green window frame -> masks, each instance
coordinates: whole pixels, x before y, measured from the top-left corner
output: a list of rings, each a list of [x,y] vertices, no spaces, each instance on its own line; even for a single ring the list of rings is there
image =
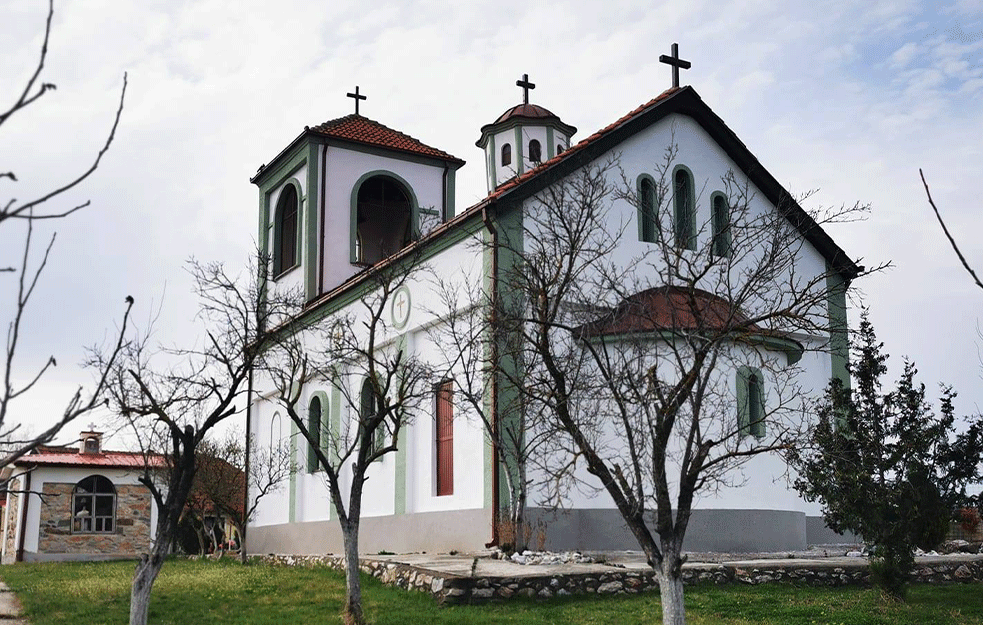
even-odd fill
[[[712,250],[714,255],[722,257],[729,257],[731,254],[731,232],[730,209],[729,203],[727,197],[721,192],[715,192],[711,197],[713,236],[713,241]]]
[[[696,216],[694,178],[691,171],[684,165],[677,165],[674,169],[672,174],[673,190],[674,215],[673,226],[676,246],[682,249],[695,250],[697,234],[696,229]]]
[[[316,396],[311,398],[308,407],[308,413],[307,426],[310,437],[308,441],[307,458],[307,473],[313,473],[319,469],[319,464],[316,451],[321,449],[323,424],[322,422],[323,404],[320,397]]]
[[[370,379],[366,378],[362,384],[360,395],[359,428],[360,432],[365,426],[366,420],[377,413],[379,409],[378,400],[374,393]],[[375,430],[374,435],[371,437],[369,446],[365,455],[370,455],[374,453],[384,445],[384,423],[380,423]]]
[[[637,180],[637,201],[638,205],[637,216],[639,241],[654,243],[658,241],[659,232],[657,187],[652,177],[646,174],[641,174]]]
[[[767,429],[766,425],[764,379],[760,370],[752,367],[743,366],[738,369],[736,379],[736,391],[739,435],[743,437],[749,435],[759,439],[765,437]]]
[[[278,277],[288,272],[299,265],[301,245],[300,237],[301,231],[301,213],[302,195],[298,186],[293,180],[289,180],[282,186],[277,199],[274,212],[273,243],[273,277]]]

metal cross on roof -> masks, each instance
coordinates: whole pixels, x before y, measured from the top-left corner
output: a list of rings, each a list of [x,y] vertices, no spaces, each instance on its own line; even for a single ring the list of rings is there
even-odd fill
[[[691,62],[680,59],[678,53],[678,43],[673,43],[671,47],[672,56],[662,55],[658,58],[661,63],[665,63],[671,65],[673,69],[673,76],[672,85],[675,89],[679,87],[679,72],[680,68],[685,69],[689,69],[691,66]]]
[[[366,100],[368,96],[360,95],[359,92],[359,86],[356,86],[355,93],[348,93],[347,97],[353,98],[355,101],[355,114],[358,115],[359,113],[359,100]]]
[[[534,89],[536,85],[530,82],[529,83],[528,74],[524,74],[521,80],[516,81],[516,85],[523,89],[523,104],[529,104],[529,90]]]

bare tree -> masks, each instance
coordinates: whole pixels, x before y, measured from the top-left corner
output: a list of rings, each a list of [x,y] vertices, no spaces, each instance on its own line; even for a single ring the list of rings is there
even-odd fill
[[[105,370],[97,372],[95,386],[88,392],[81,387],[71,396],[55,422],[40,432],[28,432],[19,424],[9,422],[15,402],[22,399],[39,384],[47,371],[57,363],[53,355],[37,370],[24,376],[16,375],[15,368],[22,330],[29,322],[28,307],[50,255],[55,239],[53,234],[39,260],[32,262],[32,243],[35,222],[63,218],[89,205],[88,201],[73,206],[49,208],[64,193],[78,186],[96,170],[112,142],[121,116],[126,88],[125,73],[119,104],[110,130],[104,144],[93,161],[82,173],[52,189],[26,201],[19,201],[15,198],[0,201],[0,225],[9,220],[8,227],[17,222],[25,229],[23,249],[18,266],[11,266],[0,260],[0,273],[12,273],[16,281],[16,295],[13,318],[9,321],[4,356],[3,384],[0,392],[0,467],[6,466],[41,445],[50,442],[64,426],[100,406],[107,379]],[[54,7],[50,0],[39,60],[26,84],[10,107],[0,112],[0,127],[16,115],[56,88],[54,84],[39,82],[47,55]],[[107,354],[114,358],[119,353],[126,328],[132,299],[128,297],[126,310],[121,324],[119,339]],[[0,182],[17,183],[16,171],[0,171]]]
[[[254,441],[249,441],[251,459],[246,469],[246,446],[240,433],[233,430],[220,439],[207,438],[197,449],[197,466],[195,478],[188,504],[197,513],[201,522],[209,511],[230,521],[238,534],[240,550],[247,522],[254,517],[259,502],[267,495],[277,492],[290,478],[295,469],[288,445],[282,441],[268,448],[257,448]]]
[[[683,542],[697,495],[742,482],[741,466],[755,456],[781,450],[799,438],[810,416],[807,397],[797,383],[797,361],[805,350],[830,350],[831,338],[847,328],[831,326],[829,298],[844,286],[836,269],[805,270],[809,249],[805,234],[818,223],[790,205],[770,208],[767,202],[754,202],[750,183],[730,172],[722,181],[724,204],[670,178],[677,150],[671,145],[650,183],[637,190],[627,183],[616,159],[588,165],[551,185],[499,222],[512,223],[491,240],[499,255],[512,259],[501,267],[502,290],[512,296],[496,300],[495,330],[500,352],[495,373],[502,385],[523,397],[522,429],[542,435],[537,469],[548,484],[544,495],[560,506],[573,488],[603,491],[611,499],[653,567],[661,589],[664,624],[685,623],[681,569]],[[623,251],[628,227],[637,212],[648,250],[627,259]],[[697,221],[699,200],[714,204],[710,219]],[[852,218],[861,206],[837,211],[832,217]]]
[[[266,284],[264,268],[252,272],[247,284],[228,274],[220,263],[203,264],[192,260],[188,265],[200,302],[199,319],[206,329],[200,345],[188,348],[154,349],[149,342],[149,332],[130,338],[119,359],[95,356],[91,365],[98,370],[110,369],[111,406],[129,426],[146,457],[145,467],[138,481],[149,489],[158,511],[155,537],[148,553],[142,555],[136,567],[131,594],[130,625],[146,625],[152,587],[162,567],[195,480],[200,446],[214,427],[242,410],[247,402],[247,382],[258,353],[272,341],[272,329],[299,310],[299,301],[295,293],[282,293],[260,287]],[[260,269],[269,265],[260,261]]]
[[[408,351],[390,322],[390,312],[397,303],[398,292],[418,273],[416,254],[392,258],[367,269],[363,279],[370,290],[353,306],[310,325],[302,317],[281,333],[279,343],[264,354],[263,372],[270,377],[275,391],[274,400],[284,408],[306,444],[308,468],[322,472],[342,532],[346,562],[346,599],[343,618],[347,624],[364,624],[359,569],[359,532],[363,493],[370,465],[384,456],[396,452],[414,411],[430,393],[431,368]],[[321,419],[321,408],[301,404],[310,383],[316,381],[339,391],[343,407],[329,428]]]
[[[965,257],[957,243],[948,228],[932,198],[928,184],[921,169],[918,170],[927,196],[928,201],[947,239],[962,265],[972,278],[974,282],[978,287],[983,288],[983,283]]]

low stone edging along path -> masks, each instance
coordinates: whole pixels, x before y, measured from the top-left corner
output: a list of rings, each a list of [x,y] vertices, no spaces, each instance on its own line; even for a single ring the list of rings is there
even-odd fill
[[[430,593],[440,604],[477,603],[520,596],[547,599],[557,596],[580,594],[629,594],[656,590],[658,586],[653,572],[646,567],[602,564],[572,564],[553,566],[524,566],[472,556],[427,556],[423,554],[409,554],[400,556],[367,556],[361,558],[360,569],[389,585]],[[748,560],[719,563],[687,563],[683,569],[684,583],[742,584],[783,583],[817,586],[865,585],[869,583],[869,567],[866,558],[831,558],[811,560],[791,559]],[[918,558],[912,581],[930,583],[983,581],[983,554]],[[344,557],[337,555],[271,555],[257,558],[271,565],[326,566],[344,570]]]

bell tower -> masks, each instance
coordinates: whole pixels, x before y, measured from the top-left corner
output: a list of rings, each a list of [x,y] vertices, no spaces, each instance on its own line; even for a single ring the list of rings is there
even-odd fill
[[[571,138],[577,129],[561,121],[559,117],[543,107],[529,102],[529,93],[536,85],[529,81],[528,74],[524,74],[521,80],[515,82],[523,91],[523,102],[508,109],[494,122],[481,127],[481,136],[476,145],[484,150],[486,166],[486,179],[489,193],[508,180],[525,172],[554,157],[569,147]]]

